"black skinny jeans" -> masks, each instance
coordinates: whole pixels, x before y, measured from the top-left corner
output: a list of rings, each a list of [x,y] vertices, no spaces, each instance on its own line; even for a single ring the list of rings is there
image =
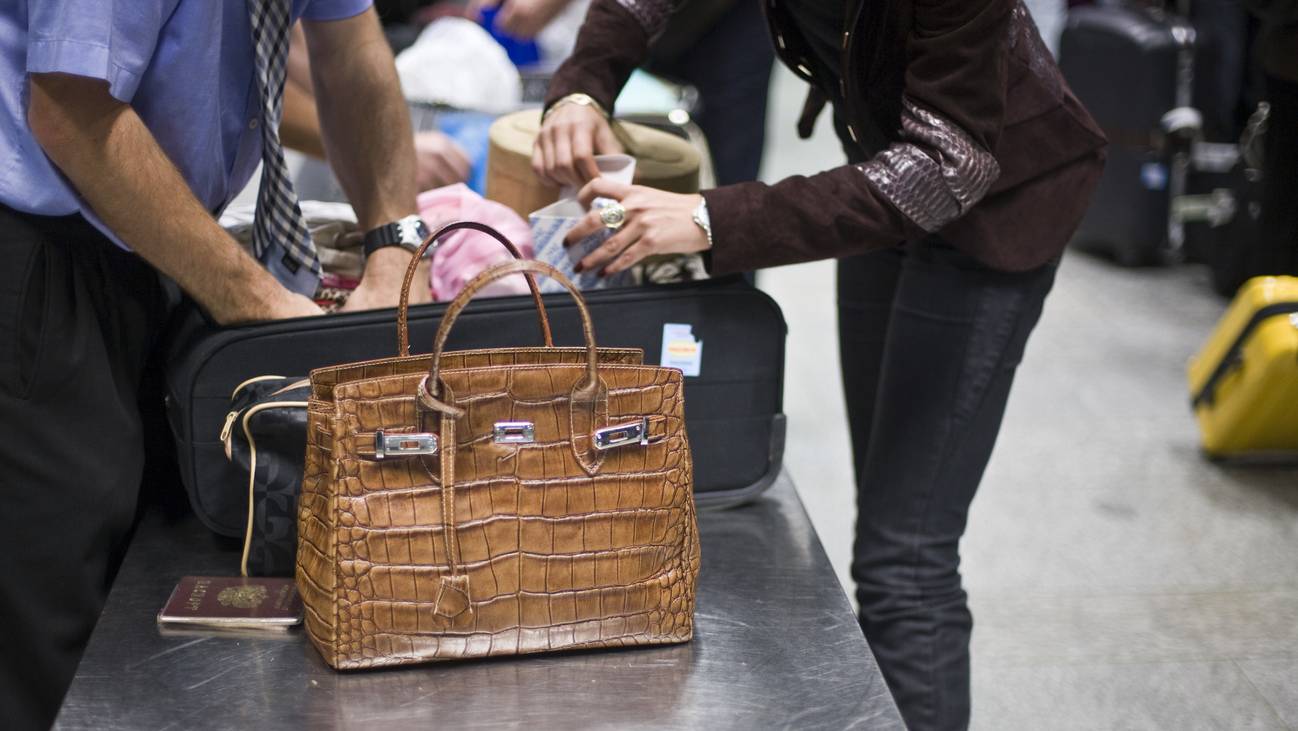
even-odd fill
[[[959,572],[959,541],[965,529],[968,510],[994,445],[1015,372],[1054,279],[1055,263],[1024,273],[994,272],[933,236],[918,244],[841,259],[837,270],[842,374],[854,453],[858,515],[851,573],[857,585],[861,624],[906,722],[911,730],[966,728],[970,709],[969,642],[972,622]]]

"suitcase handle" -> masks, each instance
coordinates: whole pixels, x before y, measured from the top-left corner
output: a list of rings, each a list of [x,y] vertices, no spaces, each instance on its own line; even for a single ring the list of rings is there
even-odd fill
[[[413,257],[407,269],[400,292],[398,311],[398,356],[405,357],[409,355],[409,333],[408,322],[409,294],[417,268],[426,251],[445,235],[457,230],[474,230],[491,236],[504,246],[516,260],[526,261],[517,247],[502,234],[495,229],[484,224],[470,221],[458,221],[446,225],[425,239]],[[532,273],[523,271],[525,277],[537,308],[539,326],[545,347],[553,347],[553,339],[546,309],[538,286]],[[433,256],[437,255],[434,247]]]
[[[578,390],[589,391],[599,388],[598,359],[593,322],[586,303],[580,292],[572,282],[555,268],[543,262],[533,260],[519,259],[492,265],[469,281],[448,307],[441,319],[434,341],[427,376],[416,393],[416,401],[422,408],[458,418],[463,412],[459,407],[441,401],[439,375],[440,357],[451,330],[458,316],[478,291],[495,281],[514,273],[526,273],[533,282],[532,274],[541,274],[561,284],[572,296],[578,308],[587,352],[586,362],[587,374],[586,382],[578,385]]]

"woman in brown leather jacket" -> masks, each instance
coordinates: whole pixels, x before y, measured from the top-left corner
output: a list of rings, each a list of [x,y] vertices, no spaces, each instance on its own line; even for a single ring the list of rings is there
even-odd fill
[[[1103,136],[1064,82],[1019,0],[762,0],[778,55],[812,86],[798,131],[809,136],[816,116],[828,101],[849,162],[838,168],[769,185],[753,181],[685,196],[593,179],[580,193],[586,203],[599,196],[620,202],[588,216],[568,237],[573,242],[605,225],[618,230],[580,266],[613,273],[655,253],[703,252],[714,275],[832,257],[839,258],[838,287],[842,374],[854,451],[858,514],[853,565],[862,626],[907,723],[913,729],[958,729],[968,725],[970,617],[958,570],[958,547],[972,499],[992,449],[1017,365],[1052,284],[1057,260],[1087,205],[1102,166]],[[572,56],[555,76],[533,159],[537,173],[556,183],[581,184],[597,176],[592,155],[618,151],[605,112],[674,9],[674,0],[594,0]]]

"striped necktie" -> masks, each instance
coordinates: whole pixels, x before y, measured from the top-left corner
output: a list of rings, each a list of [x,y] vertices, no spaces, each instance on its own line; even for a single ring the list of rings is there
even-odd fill
[[[252,238],[254,255],[265,266],[278,256],[282,265],[295,275],[305,265],[318,281],[320,264],[289,176],[282,146],[278,136],[289,46],[291,0],[248,0],[255,59],[255,71],[261,99],[262,169]],[[302,292],[309,297],[315,292]]]

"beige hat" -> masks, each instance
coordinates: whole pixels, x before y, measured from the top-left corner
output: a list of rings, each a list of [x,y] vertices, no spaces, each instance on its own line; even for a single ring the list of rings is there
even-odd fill
[[[557,200],[559,190],[538,180],[531,167],[533,146],[540,127],[540,110],[526,110],[502,116],[493,123],[489,132],[490,143],[485,197],[507,205],[525,218],[531,213]],[[674,135],[634,123],[614,121],[614,132],[628,152],[638,159],[634,183],[678,193],[696,193],[699,187],[700,155],[690,142]]]

